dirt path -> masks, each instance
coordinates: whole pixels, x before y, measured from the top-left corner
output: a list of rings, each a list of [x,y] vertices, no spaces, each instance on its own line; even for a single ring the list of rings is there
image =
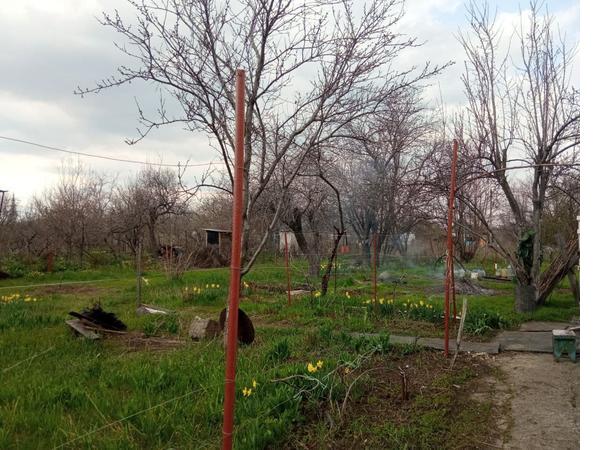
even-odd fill
[[[498,403],[504,403],[508,400],[507,410],[512,417],[509,435],[501,448],[512,449],[559,449],[563,450],[579,448],[579,407],[580,403],[579,394],[579,363],[572,363],[567,358],[555,363],[552,355],[535,353],[505,353],[494,357],[495,363],[500,370],[502,381],[498,382],[496,392]]]

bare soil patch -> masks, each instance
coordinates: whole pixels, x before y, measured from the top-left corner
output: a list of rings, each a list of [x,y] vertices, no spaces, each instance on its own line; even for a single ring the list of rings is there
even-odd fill
[[[501,440],[502,431],[496,427],[501,413],[492,400],[493,395],[477,397],[470,394],[481,389],[480,379],[494,376],[494,369],[488,362],[488,358],[462,354],[458,359],[453,371],[448,371],[449,361],[440,352],[422,351],[411,355],[385,355],[372,361],[368,368],[380,367],[384,370],[374,371],[353,393],[342,423],[333,423],[326,406],[316,410],[305,411],[307,423],[299,425],[284,448],[325,449],[347,449],[370,448],[376,449],[399,448],[453,449],[458,448],[494,448],[493,442]],[[404,372],[407,384],[407,396],[405,396],[400,370]]]

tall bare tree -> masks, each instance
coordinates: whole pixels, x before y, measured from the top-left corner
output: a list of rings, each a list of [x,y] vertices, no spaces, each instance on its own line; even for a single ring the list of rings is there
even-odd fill
[[[530,3],[529,15],[516,33],[520,54],[518,62],[512,63],[508,53],[500,54],[500,34],[487,6],[473,1],[468,8],[468,16],[471,26],[471,34],[460,34],[459,39],[466,53],[467,59],[463,80],[466,94],[469,103],[467,117],[469,141],[478,157],[476,166],[480,176],[487,176],[498,184],[512,216],[516,237],[519,241],[517,250],[504,246],[497,240],[497,249],[515,268],[517,283],[516,308],[520,311],[529,311],[545,301],[558,280],[548,271],[549,281],[542,272],[542,222],[548,191],[562,174],[561,167],[577,167],[579,146],[579,93],[571,84],[570,72],[575,52],[564,43],[549,14],[542,11],[543,3],[536,0]],[[520,202],[508,173],[516,166],[527,167],[531,175],[529,202]],[[570,246],[571,251],[558,265],[572,266],[578,259],[577,246]],[[477,208],[473,207],[493,235],[494,229]]]
[[[385,100],[384,106],[378,113],[351,124],[352,132],[357,138],[347,144],[349,153],[355,162],[349,166],[346,204],[346,208],[350,225],[361,241],[364,262],[368,265],[373,235],[378,234],[376,253],[379,254],[383,247],[402,247],[397,237],[406,236],[422,218],[420,204],[423,198],[419,184],[424,161],[425,137],[430,125],[429,119],[425,116],[418,89],[408,89]]]
[[[364,8],[350,0],[318,0],[303,2],[284,0],[249,0],[230,2],[210,0],[130,0],[138,16],[135,25],[127,24],[120,14],[104,15],[103,23],[115,30],[127,41],[120,49],[131,57],[132,65],[119,67],[117,75],[99,82],[96,87],[76,90],[81,94],[98,91],[137,80],[153,83],[177,100],[183,112],[179,115],[167,109],[161,100],[158,117],[149,117],[140,108],[140,117],[143,127],[134,142],[146,136],[152,129],[166,124],[183,123],[189,130],[209,133],[224,165],[228,181],[218,187],[231,193],[233,152],[234,73],[238,66],[247,70],[245,146],[244,251],[246,264],[243,274],[249,270],[276,223],[288,189],[298,173],[311,149],[343,135],[349,122],[377,112],[382,101],[396,92],[439,72],[440,68],[425,64],[422,69],[393,70],[390,65],[402,50],[419,45],[414,38],[408,38],[397,31],[397,23],[404,13],[402,0],[383,0],[366,4]],[[249,240],[251,217],[264,191],[279,193],[274,217],[259,244],[250,252]],[[285,161],[287,171],[278,170]]]

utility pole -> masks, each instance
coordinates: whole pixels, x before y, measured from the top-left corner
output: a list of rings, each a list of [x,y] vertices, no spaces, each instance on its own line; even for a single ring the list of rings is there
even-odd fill
[[[6,190],[0,190],[0,215],[2,212],[4,199],[5,195],[8,191]]]

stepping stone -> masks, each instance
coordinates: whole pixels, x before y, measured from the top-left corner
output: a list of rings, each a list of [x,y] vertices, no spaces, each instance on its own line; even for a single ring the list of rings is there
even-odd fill
[[[502,331],[496,338],[500,345],[501,351],[533,352],[542,353],[553,353],[552,336],[552,332],[550,331],[529,332],[513,331]]]

